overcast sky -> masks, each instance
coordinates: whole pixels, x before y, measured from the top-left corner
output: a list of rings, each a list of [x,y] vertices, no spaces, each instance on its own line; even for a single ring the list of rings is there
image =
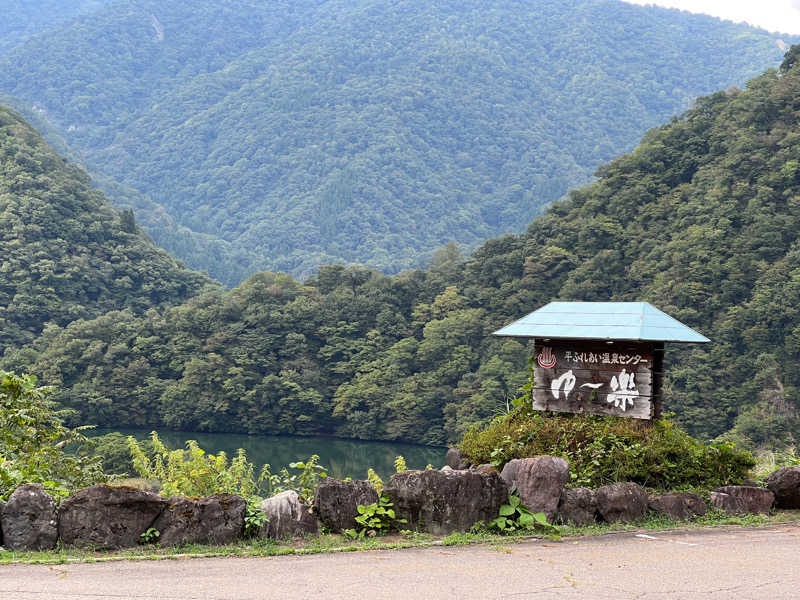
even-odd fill
[[[800,34],[800,0],[622,0],[630,3],[643,5],[652,4],[700,13],[704,13],[736,22],[746,22],[752,25],[766,29],[770,31],[794,34]]]

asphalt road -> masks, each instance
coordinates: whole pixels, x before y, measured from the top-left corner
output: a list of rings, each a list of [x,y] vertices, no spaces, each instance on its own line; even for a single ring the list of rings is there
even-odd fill
[[[323,598],[350,600],[456,598],[460,600],[580,598],[585,599],[765,599],[800,598],[800,568],[795,562],[800,552],[800,525],[757,529],[719,529],[662,533],[629,533],[562,541],[534,541],[504,546],[435,547],[401,550],[245,559],[237,558],[120,562],[47,566],[10,565],[0,567],[0,599],[173,600],[201,600],[300,599]]]

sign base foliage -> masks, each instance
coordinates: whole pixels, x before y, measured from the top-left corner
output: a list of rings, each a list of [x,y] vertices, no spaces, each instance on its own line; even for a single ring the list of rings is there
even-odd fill
[[[728,443],[704,445],[680,429],[667,419],[658,420],[651,425],[640,421],[592,415],[556,414],[533,411],[529,405],[518,407],[507,414],[498,416],[483,427],[476,426],[466,433],[459,447],[466,458],[476,464],[492,463],[499,467],[511,459],[547,455],[564,457],[570,464],[571,485],[593,487],[621,481],[632,481],[649,488],[664,490],[708,488],[742,481],[756,463],[751,454]]]

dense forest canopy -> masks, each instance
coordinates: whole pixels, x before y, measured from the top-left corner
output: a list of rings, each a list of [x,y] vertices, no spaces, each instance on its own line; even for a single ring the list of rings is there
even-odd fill
[[[434,249],[451,240],[470,248],[491,236],[523,229],[543,206],[589,180],[596,166],[631,148],[645,130],[684,110],[697,95],[739,84],[780,60],[782,41],[764,31],[703,16],[609,0],[437,0],[427,3],[374,0],[190,0],[114,0],[98,10],[32,39],[0,58],[0,90],[53,126],[117,205],[135,207],[137,219],[163,248],[230,285],[263,268],[306,276],[325,263],[360,263],[389,273],[427,263]]]
[[[150,240],[136,225],[133,212],[113,209],[100,192],[92,188],[85,172],[58,156],[30,126],[11,110],[0,106],[0,355],[7,346],[20,346],[33,340],[47,324],[63,326],[77,319],[96,317],[111,310],[126,308],[139,315],[149,309],[179,303],[214,285],[206,276],[189,270]]]
[[[32,36],[52,29],[68,22],[80,15],[88,14],[99,9],[112,0],[4,0],[2,6],[2,17],[0,21],[0,54],[4,53],[21,44]]]
[[[361,267],[325,266],[303,283],[283,274],[260,272],[230,291],[214,290],[176,306],[139,314],[130,308],[47,328],[30,347],[5,353],[0,368],[32,371],[61,389],[58,400],[78,410],[83,423],[266,433],[333,434],[373,439],[398,439],[435,444],[457,439],[469,425],[503,409],[525,381],[528,349],[516,340],[493,338],[489,332],[552,300],[646,300],[713,339],[705,347],[670,346],[667,353],[666,407],[688,431],[705,439],[725,434],[750,444],[793,444],[798,434],[800,331],[800,65],[795,65],[800,47],[793,47],[781,66],[750,81],[745,90],[732,89],[698,99],[695,107],[666,125],[649,131],[635,150],[600,168],[597,182],[575,191],[534,220],[525,233],[490,239],[465,259],[453,243],[436,251],[429,270],[411,270],[390,277]]]

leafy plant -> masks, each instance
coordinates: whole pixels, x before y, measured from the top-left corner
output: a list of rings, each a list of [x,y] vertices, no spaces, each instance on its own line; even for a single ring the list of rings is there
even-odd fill
[[[253,496],[247,501],[244,520],[244,537],[249,538],[256,537],[264,526],[269,522],[269,517],[260,509],[261,498],[257,496]]]
[[[368,480],[379,495],[379,497],[382,493],[383,487],[383,481],[377,473],[372,468],[368,468],[367,477]]]
[[[152,544],[157,542],[160,535],[160,531],[152,527],[151,527],[141,534],[140,533],[139,543],[144,544]]]
[[[319,456],[315,454],[305,461],[291,462],[288,468],[297,469],[300,473],[290,473],[288,469],[284,467],[277,473],[272,473],[269,464],[264,464],[258,482],[266,486],[267,495],[272,495],[289,489],[297,491],[303,503],[309,504],[313,499],[316,488],[320,480],[328,476],[326,468],[318,463]]]
[[[403,455],[399,455],[395,457],[394,463],[395,469],[397,473],[401,473],[407,471],[407,465]]]
[[[397,519],[393,508],[393,504],[388,496],[381,494],[379,498],[378,502],[367,505],[357,505],[358,515],[354,518],[361,527],[357,529],[349,529],[345,530],[345,534],[353,538],[363,538],[367,536],[373,537],[386,532],[395,524],[407,523],[407,519]]]
[[[508,503],[501,506],[499,512],[498,517],[489,523],[489,529],[495,529],[502,533],[510,533],[519,530],[530,530],[537,529],[544,530],[548,532],[558,532],[556,527],[548,523],[545,513],[533,513],[526,507],[522,505],[520,497],[514,493],[513,487],[511,492],[508,497]]]

